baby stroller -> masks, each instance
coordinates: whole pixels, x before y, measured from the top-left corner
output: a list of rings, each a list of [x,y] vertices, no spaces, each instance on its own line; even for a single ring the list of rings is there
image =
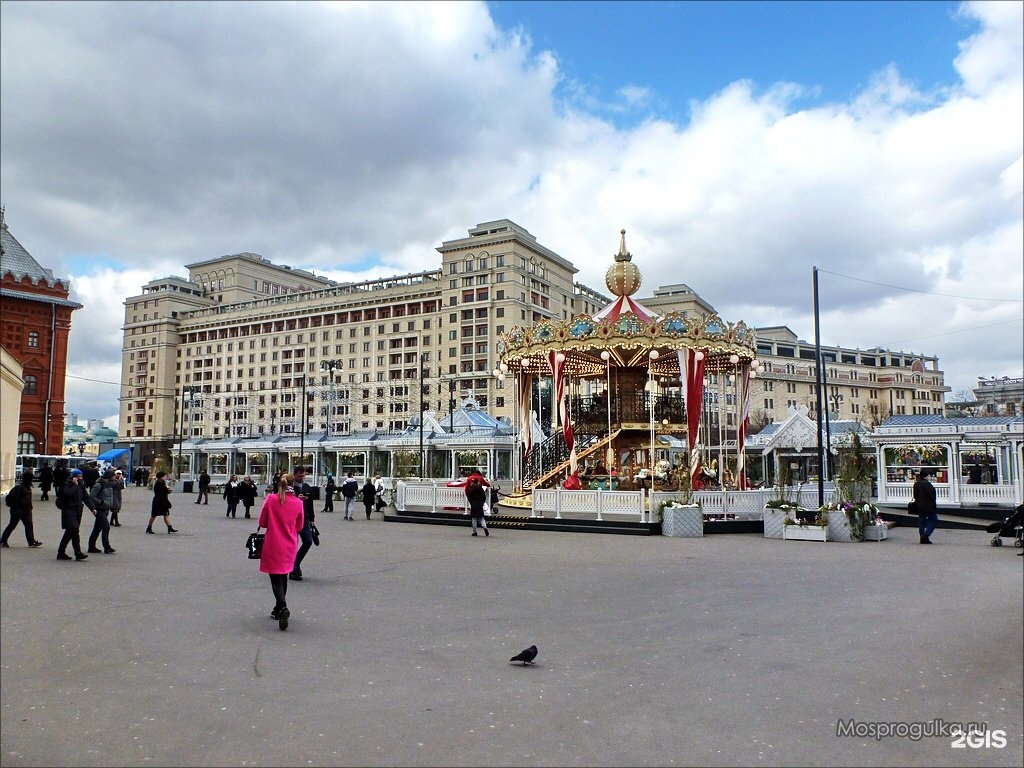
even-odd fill
[[[991,541],[992,546],[1002,546],[1001,537],[1012,537],[1014,541],[1014,546],[1019,548],[1024,547],[1024,504],[1017,506],[1013,513],[1002,521],[993,523],[986,528],[987,532],[996,534]]]

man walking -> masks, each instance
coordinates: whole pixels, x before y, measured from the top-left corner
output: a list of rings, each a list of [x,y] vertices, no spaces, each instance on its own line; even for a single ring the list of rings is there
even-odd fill
[[[71,470],[67,483],[57,491],[57,504],[61,511],[61,523],[64,533],[58,547],[57,560],[69,560],[73,559],[66,553],[67,545],[71,544],[75,553],[75,560],[83,561],[89,556],[83,552],[81,548],[79,531],[83,510],[83,505],[93,509],[94,505],[92,498],[81,484],[83,475],[82,471],[76,468]]]
[[[103,553],[112,554],[116,551],[111,547],[109,539],[110,524],[107,518],[108,511],[112,510],[115,505],[115,473],[113,469],[108,468],[92,488],[91,494],[94,504],[92,510],[94,517],[94,525],[88,541],[88,553],[97,553],[101,551],[96,547],[97,539],[102,537]]]
[[[353,509],[356,495],[359,489],[358,481],[354,477],[352,472],[348,472],[346,480],[342,483],[341,491],[345,501],[344,515],[344,519],[348,520],[352,520]]]
[[[934,470],[929,467],[924,467],[919,472],[918,477],[913,487],[912,491],[918,517],[920,544],[932,544],[930,537],[937,525],[938,520],[937,511],[936,490],[929,480]]]
[[[23,523],[26,539],[29,547],[36,547],[41,546],[41,542],[35,540],[32,516],[32,507],[31,488],[33,479],[33,470],[29,468],[24,471],[21,477],[21,482],[10,490],[5,499],[5,503],[10,509],[10,523],[4,530],[0,539],[0,547],[9,548],[8,539],[19,522]]]
[[[198,485],[198,496],[195,502],[197,504],[208,504],[208,495],[211,478],[207,471],[204,469],[199,476]]]
[[[304,558],[313,544],[312,530],[315,518],[314,502],[312,496],[312,487],[305,482],[306,468],[299,465],[293,472],[293,493],[303,504],[304,515],[303,520],[303,526],[299,533],[300,538],[302,543],[297,552],[294,566],[289,578],[298,581],[303,580],[301,565]]]

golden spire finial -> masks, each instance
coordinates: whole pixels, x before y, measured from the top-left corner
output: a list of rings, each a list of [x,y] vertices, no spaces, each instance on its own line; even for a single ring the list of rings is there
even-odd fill
[[[631,255],[627,250],[625,238],[626,230],[622,229],[620,232],[620,244],[619,251],[615,256],[615,262],[627,262],[631,261]]]
[[[638,290],[642,277],[639,268],[631,262],[631,255],[627,249],[625,239],[626,229],[621,229],[620,234],[620,245],[619,252],[615,255],[613,264],[606,273],[606,284],[610,292],[616,296],[630,296]]]

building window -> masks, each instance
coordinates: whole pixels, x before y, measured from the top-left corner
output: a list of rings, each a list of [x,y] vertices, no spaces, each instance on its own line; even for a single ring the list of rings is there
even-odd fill
[[[24,377],[23,382],[23,395],[37,395],[38,380],[36,376],[29,374]]]
[[[36,453],[36,438],[32,433],[24,432],[18,435],[17,451],[19,454]]]
[[[38,331],[30,331],[28,335],[28,348],[38,348],[40,344],[40,336]]]

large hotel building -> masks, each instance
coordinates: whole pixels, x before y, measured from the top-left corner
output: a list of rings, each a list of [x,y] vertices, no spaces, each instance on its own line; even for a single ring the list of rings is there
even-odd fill
[[[594,315],[611,299],[575,281],[574,264],[545,247],[524,228],[507,219],[480,224],[462,238],[440,244],[441,264],[432,270],[356,283],[338,283],[302,270],[276,265],[256,254],[243,253],[187,264],[188,276],[153,280],[125,302],[120,424],[122,437],[142,446],[142,456],[171,449],[180,436],[219,438],[300,432],[303,397],[306,403],[306,431],[341,435],[359,431],[401,431],[417,418],[422,397],[424,410],[446,413],[455,401],[470,397],[496,417],[512,417],[511,385],[496,378],[498,337],[515,325],[530,326],[542,319],[564,320],[578,314]],[[841,418],[876,423],[891,414],[943,414],[946,386],[936,357],[874,348],[869,350],[823,347],[829,411]],[[814,347],[784,326],[757,328],[758,353],[766,369],[755,381],[750,411],[753,425],[785,419],[789,406],[815,407]],[[663,286],[639,301],[657,314],[674,310],[704,316],[715,310],[686,284]]]

